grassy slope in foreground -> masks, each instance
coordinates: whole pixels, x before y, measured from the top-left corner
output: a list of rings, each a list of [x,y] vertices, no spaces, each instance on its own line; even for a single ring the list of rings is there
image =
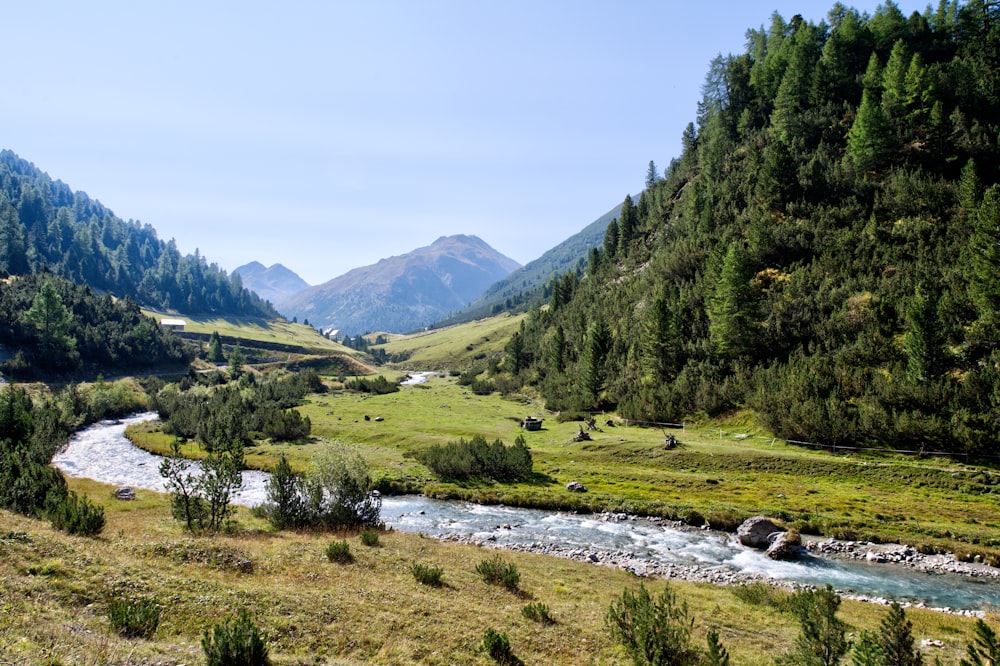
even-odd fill
[[[404,387],[397,393],[373,397],[344,391],[311,396],[299,410],[311,419],[314,437],[302,444],[261,444],[248,450],[248,463],[269,469],[285,453],[296,469],[303,470],[327,439],[355,443],[372,466],[375,477],[384,476],[411,490],[435,495],[527,506],[616,510],[684,518],[698,524],[700,515],[715,525],[729,525],[759,513],[781,518],[809,534],[899,542],[969,555],[978,553],[992,559],[1000,553],[1000,522],[993,475],[990,470],[947,460],[894,456],[831,455],[776,442],[746,419],[675,432],[683,444],[672,451],[664,448],[662,430],[608,425],[588,442],[572,442],[580,424],[547,417],[541,432],[522,432],[518,423],[526,414],[545,416],[540,404],[474,395],[451,378],[437,378],[425,385]],[[478,435],[511,443],[523,433],[533,454],[536,479],[531,484],[441,483],[412,455],[432,445]],[[165,454],[171,437],[132,428],[132,439],[144,447]],[[576,480],[590,488],[588,493],[568,493],[563,484]]]
[[[110,499],[111,487],[72,478],[69,485],[107,507],[107,527],[96,540],[55,533],[47,524],[0,510],[0,656],[9,664],[201,663],[201,633],[238,608],[248,608],[269,639],[274,664],[485,664],[494,663],[478,648],[487,627],[509,634],[513,652],[527,664],[626,664],[630,661],[609,639],[603,619],[612,598],[638,583],[633,576],[619,570],[538,555],[502,553],[520,571],[522,596],[482,582],[474,567],[492,552],[399,533],[382,534],[380,547],[366,548],[354,534],[268,533],[244,510],[233,533],[193,538],[171,519],[167,497],[141,490],[135,503]],[[799,629],[789,615],[738,600],[730,588],[678,583],[672,586],[694,615],[693,641],[702,647],[707,629],[717,628],[736,665],[769,664],[792,643]],[[108,600],[124,593],[150,597],[162,604],[162,622],[153,640],[124,640],[110,629],[106,614]],[[971,619],[910,609],[916,641],[928,638],[944,641],[945,647],[924,655],[927,660],[939,656],[946,665],[957,663],[971,634]],[[887,611],[875,605],[844,601],[840,613],[854,635],[876,626]],[[418,585],[410,571],[415,562],[444,568],[443,588]],[[558,623],[548,627],[525,620],[519,609],[530,601],[545,603]],[[330,564],[323,554],[327,544],[344,537],[356,559],[349,565]],[[665,586],[662,581],[646,581],[654,595]],[[236,560],[250,560],[252,572],[233,565]]]

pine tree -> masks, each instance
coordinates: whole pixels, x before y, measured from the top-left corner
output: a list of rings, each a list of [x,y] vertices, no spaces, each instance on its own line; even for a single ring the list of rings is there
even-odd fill
[[[705,666],[730,666],[730,658],[728,652],[719,639],[718,630],[710,629],[707,635],[707,651],[704,661]]]
[[[779,663],[789,666],[836,666],[847,651],[849,645],[845,635],[847,626],[835,616],[842,599],[833,591],[832,585],[828,584],[824,588],[797,593],[793,598],[793,607],[800,624],[801,632],[795,642],[792,652],[780,658]]]
[[[981,619],[977,619],[975,630],[975,640],[967,645],[967,658],[960,661],[960,666],[997,666],[1000,662],[1000,640],[994,630]]]
[[[855,169],[860,172],[872,171],[881,167],[889,157],[892,141],[889,126],[881,105],[874,99],[874,95],[865,90],[857,114],[847,136],[847,153]]]
[[[921,666],[923,662],[920,653],[914,647],[914,641],[912,633],[912,624],[905,616],[905,612],[897,602],[892,602],[889,612],[883,619],[876,640],[881,653],[880,666]]]
[[[924,383],[937,377],[943,364],[944,352],[944,343],[938,318],[938,300],[933,289],[926,287],[918,289],[907,310],[908,327],[904,342],[908,359],[907,371],[910,378],[914,383]]]
[[[653,160],[650,160],[646,177],[645,184],[646,189],[652,188],[659,179],[657,171],[656,166]]]
[[[68,334],[73,319],[50,279],[44,283],[34,298],[31,307],[24,315],[24,321],[35,329],[38,339],[41,365],[53,369],[63,369],[74,366],[78,360],[76,352],[76,339]]]
[[[709,335],[716,352],[725,358],[735,358],[749,352],[754,344],[751,316],[753,293],[750,283],[751,274],[746,254],[740,243],[733,243],[727,253],[711,300],[708,305]]]

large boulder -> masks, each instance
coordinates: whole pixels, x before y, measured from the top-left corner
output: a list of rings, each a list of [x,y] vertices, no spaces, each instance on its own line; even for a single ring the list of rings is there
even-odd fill
[[[741,524],[737,530],[737,536],[740,543],[746,546],[759,549],[765,549],[769,547],[771,542],[769,538],[772,534],[783,532],[783,530],[766,517],[762,516],[757,516],[748,519]]]
[[[573,492],[587,492],[588,490],[586,486],[579,482],[575,481],[572,481],[566,484],[566,490]]]
[[[774,560],[793,560],[801,557],[803,550],[801,539],[797,532],[783,532],[778,535],[770,545],[765,553],[766,556]]]

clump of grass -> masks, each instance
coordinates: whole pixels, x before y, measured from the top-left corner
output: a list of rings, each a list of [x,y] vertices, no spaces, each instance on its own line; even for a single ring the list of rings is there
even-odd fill
[[[419,563],[414,563],[410,569],[415,579],[422,584],[434,587],[440,587],[442,584],[443,568],[431,565],[426,565]]]
[[[547,625],[555,624],[555,620],[551,616],[548,608],[546,604],[539,602],[532,602],[522,607],[521,612],[524,617],[532,621]]]
[[[520,575],[515,565],[504,561],[498,554],[489,559],[480,561],[476,566],[476,570],[487,584],[501,585],[509,590],[514,591],[518,590],[520,579]]]
[[[782,610],[787,607],[789,594],[765,582],[759,581],[735,586],[730,588],[734,596],[745,603],[756,606],[769,607]]]
[[[348,564],[353,562],[353,556],[350,550],[349,544],[344,540],[331,542],[327,547],[325,552],[327,559],[331,562],[342,564]]]
[[[366,529],[361,532],[359,537],[363,545],[370,547],[376,547],[381,546],[378,532],[374,530],[370,530]]]
[[[139,598],[117,598],[110,601],[108,608],[108,619],[111,626],[119,635],[125,638],[138,638],[151,639],[155,634],[160,619],[161,607],[155,600],[141,597]]]

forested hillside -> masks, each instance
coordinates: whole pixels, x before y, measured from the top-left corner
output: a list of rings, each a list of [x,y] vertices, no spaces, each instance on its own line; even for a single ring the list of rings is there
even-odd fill
[[[553,408],[594,409],[616,407],[624,417],[662,421],[749,406],[781,437],[829,444],[851,442],[906,448],[1000,454],[1000,146],[1000,3],[979,1],[962,4],[945,0],[932,10],[906,17],[890,2],[868,17],[837,3],[820,24],[772,15],[769,27],[749,31],[746,53],[719,57],[711,63],[697,117],[683,134],[683,153],[635,203],[628,197],[583,276],[568,275],[554,292],[548,308],[535,310],[508,345],[505,366],[492,369],[539,386]]]
[[[109,295],[97,296],[89,288],[45,273],[6,278],[0,282],[0,370],[19,379],[80,371],[107,372],[142,369],[158,366],[180,365],[190,360],[179,337],[164,331],[157,321],[143,314],[131,298],[116,300]]]
[[[436,323],[433,327],[441,327],[470,321],[503,312],[521,313],[549,299],[554,280],[560,275],[584,265],[589,252],[601,244],[608,223],[619,215],[620,206],[616,206],[576,234],[492,285],[466,308]]]
[[[123,221],[98,202],[50,177],[7,149],[0,152],[0,272],[24,274],[45,269],[68,280],[122,297],[128,295],[141,304],[160,310],[175,309],[188,313],[226,313],[277,317],[271,306],[243,286],[238,276],[229,277],[215,264],[209,264],[198,254],[181,256],[173,240],[163,243],[150,225]]]

